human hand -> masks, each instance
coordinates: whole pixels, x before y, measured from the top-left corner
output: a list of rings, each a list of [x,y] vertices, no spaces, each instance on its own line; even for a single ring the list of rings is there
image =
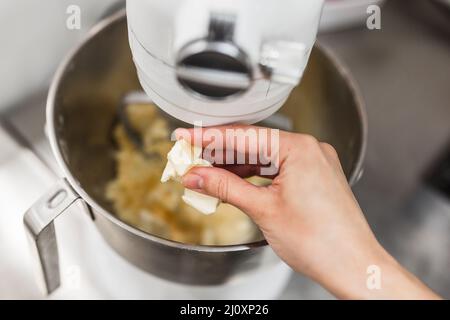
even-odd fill
[[[279,131],[279,145],[265,145],[267,155],[273,160],[277,155],[279,162],[278,171],[272,176],[273,180],[272,184],[265,187],[254,186],[242,178],[258,175],[261,166],[257,164],[229,165],[211,168],[193,168],[182,178],[185,187],[216,197],[239,208],[251,217],[258,226],[277,255],[295,270],[307,276],[321,284],[336,296],[343,298],[404,298],[409,299],[434,298],[438,297],[399,265],[382,247],[375,238],[349,186],[335,149],[328,144],[319,142],[312,136]],[[214,127],[222,135],[207,135],[208,128],[204,129],[199,140],[203,147],[210,145],[213,139],[223,139],[223,148],[214,152],[225,154],[230,151],[248,155],[256,150],[246,140],[245,131],[261,129],[251,126]],[[367,287],[367,267],[376,265],[382,273],[381,289],[372,290]],[[178,138],[194,141],[194,130],[178,129],[176,133]],[[236,134],[233,142],[227,137],[226,130],[233,130],[242,134]]]

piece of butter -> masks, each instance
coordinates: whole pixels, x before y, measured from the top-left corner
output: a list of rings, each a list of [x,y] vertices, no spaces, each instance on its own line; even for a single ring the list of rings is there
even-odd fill
[[[215,213],[219,204],[219,199],[187,189],[185,189],[182,198],[184,202],[206,215],[209,215]]]
[[[186,141],[182,139],[177,141],[169,152],[167,156],[168,161],[161,177],[161,182],[166,182],[171,179],[178,181],[192,168],[196,166],[212,167],[211,163],[201,158],[202,151],[201,147],[193,146]],[[208,215],[214,213],[220,203],[219,199],[187,189],[185,189],[182,198],[184,202],[193,207],[204,214]]]

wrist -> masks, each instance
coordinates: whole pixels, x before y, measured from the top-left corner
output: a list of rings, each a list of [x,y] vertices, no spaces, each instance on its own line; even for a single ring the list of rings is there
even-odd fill
[[[379,299],[378,295],[382,289],[383,285],[383,278],[385,269],[391,270],[392,258],[376,240],[369,245],[363,247],[357,246],[350,246],[347,253],[340,255],[347,258],[343,259],[339,267],[336,267],[333,273],[326,273],[319,281],[322,285],[338,298],[343,299]]]
[[[318,280],[322,285],[338,298],[345,299],[409,299],[413,300],[420,299],[438,299],[439,297],[399,264],[377,241],[372,247],[356,254],[353,257],[348,263],[335,274],[331,274]]]

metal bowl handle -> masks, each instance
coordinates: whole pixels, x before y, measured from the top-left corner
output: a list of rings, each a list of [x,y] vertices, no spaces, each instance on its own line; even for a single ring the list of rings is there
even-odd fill
[[[33,254],[38,258],[38,263],[44,286],[45,292],[49,295],[60,286],[60,272],[57,242],[55,231],[54,221],[57,217],[78,200],[82,198],[75,192],[66,179],[61,179],[42,197],[37,201],[33,205],[24,215],[24,223],[25,227]]]

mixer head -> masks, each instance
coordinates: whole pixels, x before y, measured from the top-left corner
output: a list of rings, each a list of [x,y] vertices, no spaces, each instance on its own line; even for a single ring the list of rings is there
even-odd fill
[[[274,0],[127,0],[127,11],[129,40],[139,79],[144,90],[157,105],[173,117],[192,124],[200,121],[203,126],[233,123],[254,123],[266,118],[279,109],[287,99],[292,89],[300,82],[314,44],[324,0],[286,0],[282,2]]]

